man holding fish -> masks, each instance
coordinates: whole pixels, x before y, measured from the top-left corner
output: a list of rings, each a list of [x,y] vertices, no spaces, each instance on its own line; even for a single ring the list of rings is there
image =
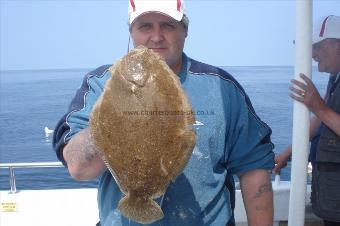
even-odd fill
[[[225,185],[225,180],[233,175],[238,175],[250,226],[269,226],[273,224],[273,196],[269,172],[274,166],[273,145],[270,140],[271,130],[255,113],[250,101],[243,89],[231,75],[219,68],[195,61],[182,52],[188,32],[189,20],[185,14],[183,0],[129,0],[129,27],[134,46],[138,47],[114,65],[103,66],[87,74],[82,86],[78,91],[70,106],[69,110],[57,125],[53,143],[58,157],[67,167],[71,175],[77,180],[87,180],[99,177],[98,198],[100,225],[104,226],[135,225],[148,224],[152,225],[191,226],[210,225],[214,226],[231,225],[232,213],[230,202],[231,191]]]

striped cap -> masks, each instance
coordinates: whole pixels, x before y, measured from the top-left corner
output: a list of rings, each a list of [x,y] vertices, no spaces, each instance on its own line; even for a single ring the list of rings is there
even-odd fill
[[[155,12],[159,13],[164,14],[178,21],[182,20],[185,9],[184,4],[184,0],[128,0],[129,2],[129,7],[128,11],[129,19],[129,24],[132,24],[135,19],[141,15],[150,12]]]
[[[319,20],[316,24],[314,29],[313,30],[313,44],[314,44],[328,38],[331,38],[340,39],[340,17],[332,15],[329,16],[325,17],[324,17]]]

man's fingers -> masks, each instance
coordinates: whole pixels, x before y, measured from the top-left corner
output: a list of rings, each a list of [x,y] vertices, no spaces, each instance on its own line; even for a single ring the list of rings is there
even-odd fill
[[[292,91],[296,94],[301,95],[299,96],[304,96],[306,92],[305,90],[299,89],[292,86],[290,88],[291,92]]]
[[[313,82],[309,79],[311,78],[309,78],[305,75],[301,73],[300,72],[300,77],[308,84],[306,85],[311,85],[312,83]]]
[[[307,88],[307,85],[304,83],[300,81],[293,79],[292,78],[291,83],[292,83],[296,86],[304,90],[308,89]]]
[[[289,96],[293,99],[297,101],[302,102],[304,101],[304,98],[293,94],[294,93],[290,93]]]
[[[281,168],[280,164],[275,164],[275,166],[272,171],[274,173],[275,173],[279,174],[281,170],[282,166]]]

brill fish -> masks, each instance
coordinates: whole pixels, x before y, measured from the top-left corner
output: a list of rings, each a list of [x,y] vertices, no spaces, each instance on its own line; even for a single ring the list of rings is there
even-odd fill
[[[97,101],[91,113],[89,125],[94,144],[103,152],[105,163],[116,181],[120,189],[125,196],[119,201],[118,208],[124,216],[134,221],[144,224],[148,224],[163,218],[164,214],[160,206],[153,199],[163,196],[170,182],[175,180],[177,176],[181,173],[189,160],[196,142],[196,135],[193,127],[195,120],[191,105],[181,85],[178,77],[159,56],[151,50],[141,46],[131,51],[110,68],[111,77],[107,81],[103,93]]]

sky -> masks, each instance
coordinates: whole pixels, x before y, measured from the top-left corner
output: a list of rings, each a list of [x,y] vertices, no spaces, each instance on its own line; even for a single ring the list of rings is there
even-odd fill
[[[62,69],[81,68],[95,68],[101,65],[113,63],[127,53],[129,35],[127,23],[127,0],[70,0],[66,1],[52,0],[40,0],[36,1],[26,0],[0,0],[0,70]],[[295,11],[295,0],[186,0],[186,11],[190,20],[189,33],[185,46],[185,51],[190,57],[203,62],[219,66],[290,66],[294,64]],[[340,0],[313,0],[313,19],[315,20],[325,15],[340,15]]]

